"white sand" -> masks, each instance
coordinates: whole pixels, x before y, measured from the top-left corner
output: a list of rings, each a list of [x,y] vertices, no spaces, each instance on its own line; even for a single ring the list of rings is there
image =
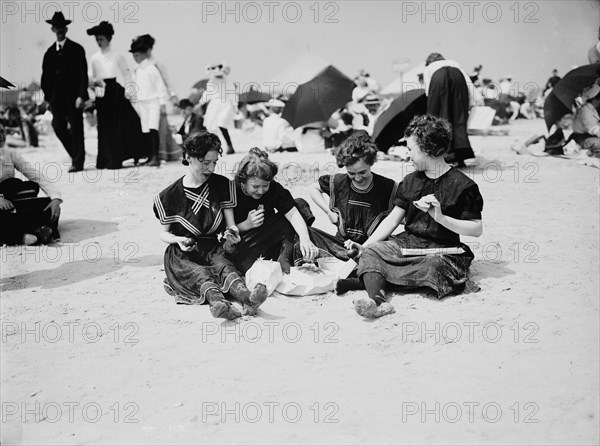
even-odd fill
[[[159,225],[152,212],[152,196],[184,173],[184,166],[175,162],[162,167],[67,174],[65,165],[58,180],[64,195],[60,244],[39,248],[2,248],[2,353],[1,358],[2,444],[281,444],[438,443],[447,444],[598,444],[599,343],[598,282],[599,171],[570,160],[519,156],[509,150],[512,141],[544,130],[543,123],[518,121],[510,126],[511,136],[472,137],[479,165],[471,172],[484,197],[484,235],[471,241],[476,256],[471,271],[482,292],[439,300],[414,293],[393,295],[396,313],[376,321],[364,321],[354,313],[351,302],[360,292],[293,298],[277,296],[268,299],[258,317],[233,323],[214,320],[206,307],[177,306],[162,289],[164,244],[158,238]],[[329,155],[275,154],[272,159],[289,165],[281,179],[295,195],[307,198],[305,186],[334,165]],[[54,136],[48,146],[29,152],[43,162],[69,162]],[[408,172],[407,163],[377,162],[374,171],[398,179]],[[239,151],[247,150],[260,135],[233,134]],[[224,157],[221,167],[233,171],[242,154]],[[314,207],[318,226],[330,228],[324,215]],[[53,176],[55,165],[44,164]]]

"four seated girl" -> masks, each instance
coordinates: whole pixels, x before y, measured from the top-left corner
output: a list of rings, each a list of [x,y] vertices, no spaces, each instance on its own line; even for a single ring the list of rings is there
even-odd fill
[[[305,220],[310,224],[314,218],[305,202],[294,201],[289,192],[274,180],[278,169],[265,152],[255,148],[243,159],[236,175],[236,185],[220,175],[213,174],[214,164],[222,152],[218,137],[205,132],[191,136],[184,144],[185,160],[190,166],[189,173],[162,192],[155,200],[155,212],[163,225],[162,239],[170,244],[165,255],[166,289],[185,303],[201,303],[208,299],[213,315],[232,319],[242,314],[224,298],[222,292],[227,292],[246,306],[252,315],[267,296],[262,283],[252,293],[245,287],[236,267],[245,272],[259,256],[277,253],[284,270],[289,270],[292,237],[296,237],[303,259],[312,260],[320,254],[346,259],[345,247],[358,249],[358,279],[341,280],[337,289],[366,289],[368,296],[354,300],[355,309],[362,317],[373,318],[393,313],[394,309],[386,300],[385,291],[387,283],[408,287],[427,287],[433,289],[439,298],[462,291],[468,278],[468,269],[474,257],[469,248],[460,241],[460,235],[480,236],[482,232],[481,216],[483,201],[476,183],[444,161],[443,155],[451,142],[451,127],[446,120],[426,115],[413,119],[406,130],[407,144],[416,171],[406,176],[399,186],[392,180],[373,174],[370,169],[375,159],[374,148],[361,137],[349,139],[337,155],[338,162],[346,166],[349,173],[319,178],[319,186],[309,193],[318,206],[329,214],[331,222],[338,225],[338,235],[331,236],[320,230],[308,230]],[[406,249],[455,248],[455,253],[438,252],[428,255],[409,255]],[[226,246],[235,246],[226,253],[216,240],[216,233],[224,227],[223,217],[228,227]],[[405,231],[396,237],[391,235],[404,219]],[[330,196],[330,206],[322,199],[322,192]],[[318,249],[310,239],[317,240]]]

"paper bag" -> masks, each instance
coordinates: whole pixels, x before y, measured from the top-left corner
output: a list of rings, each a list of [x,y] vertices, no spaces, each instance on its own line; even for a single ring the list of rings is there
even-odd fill
[[[333,290],[337,279],[337,275],[331,272],[326,271],[320,268],[310,268],[302,266],[300,267],[291,267],[290,274],[285,275],[279,284],[276,289],[279,293],[294,296],[302,296],[326,293]]]
[[[271,295],[281,281],[283,274],[279,262],[261,259],[259,257],[245,274],[245,282],[248,289],[253,290],[257,283],[261,283],[265,285],[267,289],[268,295]]]
[[[322,257],[317,260],[319,267],[324,270],[332,273],[336,274],[338,279],[344,279],[348,277],[352,271],[356,268],[357,264],[354,260],[350,259],[347,261],[343,261],[338,259],[334,257]]]

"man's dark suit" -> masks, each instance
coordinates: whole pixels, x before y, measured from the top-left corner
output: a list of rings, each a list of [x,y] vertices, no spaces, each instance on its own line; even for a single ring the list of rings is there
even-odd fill
[[[202,130],[206,130],[204,125],[204,121],[202,117],[194,113],[192,113],[190,117],[190,125],[188,130],[186,133],[185,128],[187,120],[183,123],[178,132],[182,137],[183,141],[185,141],[189,135]]]
[[[49,47],[44,56],[42,69],[41,86],[46,100],[50,103],[53,116],[52,125],[57,136],[60,140],[72,159],[72,167],[79,169],[83,168],[85,153],[82,109],[76,108],[75,103],[78,96],[84,101],[89,98],[87,91],[88,85],[87,64],[83,47],[69,39],[65,39],[62,49],[58,52],[56,41]]]

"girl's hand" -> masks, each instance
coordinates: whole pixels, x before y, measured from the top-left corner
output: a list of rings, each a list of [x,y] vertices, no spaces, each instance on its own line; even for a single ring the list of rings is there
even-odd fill
[[[239,229],[234,225],[227,228],[224,234],[224,238],[230,243],[232,244],[236,244],[240,242],[241,238],[239,234]]]
[[[14,209],[12,202],[2,197],[0,199],[0,210],[10,211]]]
[[[423,212],[428,212],[431,207],[433,201],[437,201],[437,200],[433,194],[428,194],[430,195],[423,196],[420,200],[416,201],[412,201],[415,207]]]
[[[258,210],[251,210],[248,214],[248,216],[246,222],[247,226],[253,229],[260,227],[264,222],[264,211],[265,210],[262,209]]]
[[[319,252],[318,248],[314,245],[310,239],[300,239],[300,243],[299,243],[302,254],[305,261],[312,261],[318,256]]]
[[[196,244],[194,240],[190,238],[180,236],[182,237],[177,237],[176,241],[182,251],[187,252],[191,251],[195,248]]]
[[[345,248],[348,250],[348,256],[351,258],[359,258],[362,254],[364,250],[364,248],[362,245],[351,240],[346,240],[344,243]]]
[[[330,211],[327,214],[331,223],[337,226],[339,220],[339,216],[337,213]]]
[[[438,200],[434,197],[433,198],[429,208],[427,212],[428,212],[431,217],[438,223],[443,219],[444,215],[441,209],[441,205]]]

